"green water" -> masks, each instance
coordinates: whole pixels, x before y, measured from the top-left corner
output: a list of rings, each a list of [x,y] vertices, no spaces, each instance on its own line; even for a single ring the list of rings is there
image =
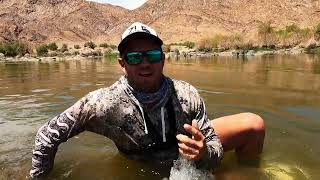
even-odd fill
[[[215,172],[215,179],[320,179],[320,118],[320,57],[314,56],[300,55],[302,56],[286,56],[254,57],[246,59],[222,58],[187,60],[166,60],[165,74],[171,77],[184,80],[189,82],[198,88],[206,103],[208,114],[211,119],[225,115],[249,111],[261,115],[265,120],[267,132],[265,141],[265,145],[260,167],[246,166],[237,162],[233,153],[227,153],[221,165]],[[31,154],[35,133],[40,126],[71,105],[81,97],[93,90],[110,85],[120,77],[122,73],[116,61],[106,60],[90,60],[42,63],[34,62],[22,62],[18,63],[0,62],[0,179],[25,179],[31,165]],[[106,138],[92,133],[85,132],[61,145],[57,153],[54,168],[48,179],[161,179],[169,176],[168,170],[129,160],[119,154],[112,142]]]

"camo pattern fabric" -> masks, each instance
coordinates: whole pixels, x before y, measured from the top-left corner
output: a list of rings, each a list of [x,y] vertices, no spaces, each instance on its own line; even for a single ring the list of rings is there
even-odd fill
[[[204,103],[196,89],[189,84],[183,81],[175,80],[165,77],[168,82],[169,90],[160,102],[150,109],[147,108],[140,104],[126,84],[127,80],[123,75],[119,80],[109,87],[99,89],[88,94],[62,113],[40,127],[35,138],[35,142],[32,159],[32,167],[29,174],[33,178],[44,176],[52,169],[55,156],[59,144],[66,141],[70,138],[86,130],[103,135],[111,139],[117,147],[119,152],[131,158],[144,160],[159,161],[173,160],[178,158],[178,148],[175,135],[180,133],[187,134],[183,128],[183,124],[187,123],[190,124],[193,119],[197,120],[199,128],[205,137],[208,153],[196,163],[202,166],[214,167],[221,161],[223,154],[222,146],[209,121],[206,112]],[[163,131],[167,138],[166,142],[157,136],[163,137]],[[164,119],[164,125],[161,123]],[[174,128],[174,135],[172,132]]]

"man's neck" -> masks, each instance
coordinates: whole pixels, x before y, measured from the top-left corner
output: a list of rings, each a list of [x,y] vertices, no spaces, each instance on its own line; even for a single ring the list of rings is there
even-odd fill
[[[162,76],[160,81],[159,84],[158,82],[156,86],[152,87],[148,88],[150,87],[141,87],[137,86],[135,83],[129,82],[131,81],[127,78],[129,84],[133,89],[134,91],[142,93],[150,94],[155,93],[159,91],[164,82],[165,78],[166,77]]]

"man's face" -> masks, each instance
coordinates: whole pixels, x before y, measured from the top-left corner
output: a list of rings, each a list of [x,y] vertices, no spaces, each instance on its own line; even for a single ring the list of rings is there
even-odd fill
[[[152,63],[148,61],[146,56],[144,56],[142,62],[136,65],[129,65],[123,57],[119,58],[119,63],[126,74],[130,85],[137,90],[145,92],[154,92],[158,90],[161,84],[162,79],[162,75],[164,63],[164,54],[160,62]],[[131,52],[142,52],[154,49],[160,49],[159,45],[152,40],[148,39],[136,39],[128,41],[124,54]]]

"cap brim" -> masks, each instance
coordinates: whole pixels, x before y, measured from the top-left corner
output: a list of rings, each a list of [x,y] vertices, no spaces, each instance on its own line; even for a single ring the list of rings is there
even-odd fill
[[[137,32],[132,34],[131,34],[125,38],[120,42],[118,46],[118,50],[119,52],[123,52],[124,49],[126,44],[127,44],[129,40],[138,39],[142,39],[146,38],[155,40],[160,46],[163,44],[163,41],[158,37],[151,34],[150,34],[143,32]]]

